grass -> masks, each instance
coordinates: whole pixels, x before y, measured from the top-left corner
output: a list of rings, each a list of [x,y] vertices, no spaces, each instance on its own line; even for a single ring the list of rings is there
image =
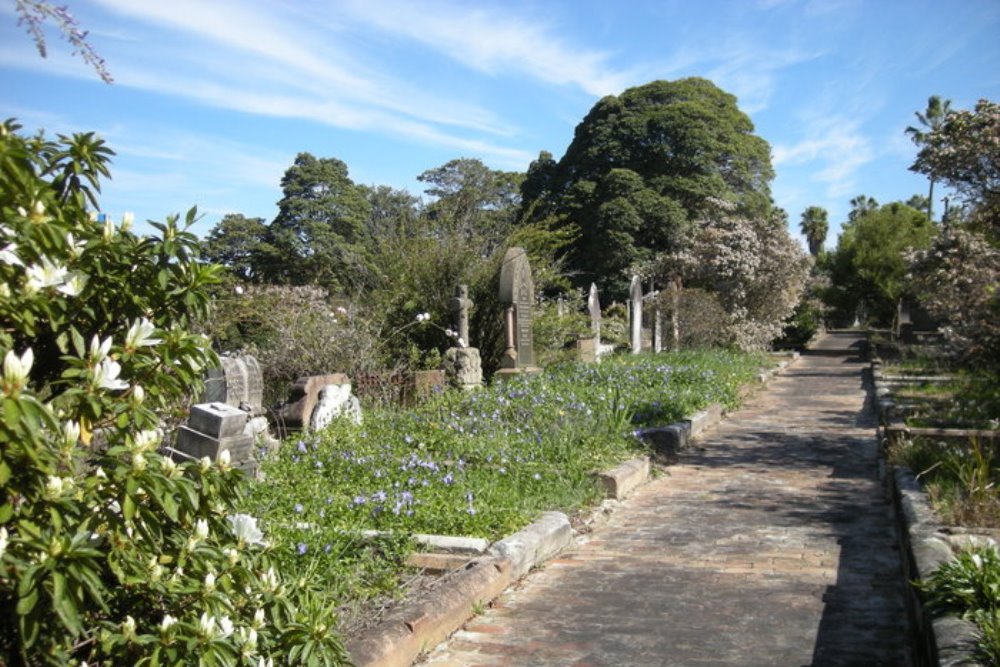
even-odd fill
[[[602,492],[591,474],[644,452],[642,442],[633,434],[636,428],[672,423],[716,401],[732,407],[739,401],[740,392],[766,362],[763,356],[724,352],[685,352],[615,358],[596,365],[563,365],[536,376],[520,376],[473,393],[447,391],[414,410],[369,409],[361,426],[338,421],[325,431],[286,441],[275,457],[262,463],[265,481],[252,485],[243,510],[262,518],[276,556],[290,572],[320,569],[346,604],[396,593],[413,532],[500,538],[526,525],[544,510],[574,511],[597,502]],[[380,530],[378,538],[362,531]]]
[[[990,665],[1000,665],[1000,556],[995,547],[982,547],[962,551],[952,560],[942,565],[924,581],[919,584],[930,610],[937,613],[958,615],[975,623],[979,630],[976,652],[979,659]]]

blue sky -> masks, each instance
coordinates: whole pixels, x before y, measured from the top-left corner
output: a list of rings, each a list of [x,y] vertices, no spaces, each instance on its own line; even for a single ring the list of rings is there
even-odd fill
[[[734,95],[771,147],[777,176],[772,185],[774,200],[789,212],[794,233],[802,211],[811,204],[829,209],[834,237],[854,195],[864,193],[886,202],[926,192],[926,180],[908,171],[916,150],[903,131],[933,93],[952,101],[953,108],[971,108],[978,98],[1000,99],[1000,0],[789,0],[613,2],[594,0],[424,2],[381,0],[65,0],[107,62],[116,83],[107,86],[52,32],[44,61],[16,20],[13,0],[0,3],[0,114],[18,118],[28,131],[97,131],[117,153],[102,199],[103,210],[115,215],[134,210],[137,220],[158,219],[196,204],[204,216],[194,230],[203,235],[228,211],[272,219],[281,196],[280,177],[299,151],[344,160],[355,183],[389,185],[422,194],[416,175],[458,157],[478,158],[493,168],[523,171],[542,149],[561,157],[581,119],[598,99],[653,80],[704,76]]]

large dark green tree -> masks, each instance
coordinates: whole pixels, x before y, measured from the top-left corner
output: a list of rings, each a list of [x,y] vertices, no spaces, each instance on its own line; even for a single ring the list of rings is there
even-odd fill
[[[905,295],[909,252],[929,247],[937,230],[925,214],[899,201],[858,214],[844,226],[836,249],[829,261],[832,285],[826,299],[835,309],[835,315],[841,324],[848,324],[858,312],[863,312],[872,324],[887,326],[893,323],[899,298]]]
[[[268,281],[281,284],[316,284],[336,291],[351,291],[365,284],[371,273],[371,268],[361,243],[364,227],[369,218],[370,208],[364,188],[353,183],[349,176],[346,164],[335,158],[317,158],[308,153],[300,153],[282,179],[283,198],[278,202],[279,213],[269,228],[268,242],[276,251],[275,262],[265,270]]]
[[[563,224],[579,226],[580,234],[570,258],[580,284],[596,281],[604,290],[620,291],[629,267],[662,252],[674,250],[687,239],[692,222],[705,212],[712,198],[732,202],[741,216],[766,217],[770,207],[769,183],[773,176],[768,143],[754,134],[753,122],[738,108],[736,98],[703,79],[691,78],[675,81],[656,81],[600,100],[577,127],[573,141],[558,164],[544,151],[531,166],[522,189],[524,218],[539,220],[554,217]]]
[[[262,275],[262,267],[272,264],[275,251],[267,242],[269,231],[263,218],[248,218],[241,214],[227,214],[210,232],[202,244],[203,255],[208,262],[223,265],[234,277],[247,282],[260,282]]]

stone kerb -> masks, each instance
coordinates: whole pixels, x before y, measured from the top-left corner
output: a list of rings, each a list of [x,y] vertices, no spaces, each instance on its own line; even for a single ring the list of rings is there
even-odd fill
[[[968,535],[958,537],[950,534],[932,508],[927,495],[910,469],[888,463],[885,459],[886,447],[892,438],[907,437],[909,433],[891,398],[891,390],[883,385],[878,363],[872,363],[881,426],[879,433],[883,481],[894,504],[905,579],[914,582],[928,578],[937,568],[954,558],[957,549],[979,542],[993,543],[991,539]],[[915,638],[914,650],[918,652],[919,664],[950,666],[973,666],[982,664],[972,657],[978,630],[973,623],[954,616],[933,615],[926,609],[918,589],[911,585],[906,589],[906,606]]]

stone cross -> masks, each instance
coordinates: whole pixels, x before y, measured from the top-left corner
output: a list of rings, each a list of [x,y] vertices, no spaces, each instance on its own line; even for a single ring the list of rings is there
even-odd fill
[[[534,303],[534,287],[526,251],[522,247],[509,248],[504,257],[500,279],[499,300],[508,310],[505,316],[505,323],[508,334],[513,333],[513,351],[517,354],[513,360],[506,355],[501,364],[506,368],[526,369],[535,367],[532,328],[532,310]],[[507,365],[512,361],[514,366]]]
[[[587,306],[591,322],[591,328],[597,343],[599,346],[601,333],[601,324],[602,316],[598,290],[596,284],[592,283],[590,287],[587,303]]]
[[[468,297],[468,286],[463,284],[456,287],[455,297],[451,301],[451,310],[456,313],[456,330],[460,341],[458,347],[470,347],[471,343],[469,337],[469,317],[470,311],[474,304]]]
[[[630,332],[631,350],[632,354],[637,354],[641,353],[642,343],[642,307],[643,295],[641,281],[638,276],[633,276],[630,286],[630,306],[629,310],[630,318]]]

